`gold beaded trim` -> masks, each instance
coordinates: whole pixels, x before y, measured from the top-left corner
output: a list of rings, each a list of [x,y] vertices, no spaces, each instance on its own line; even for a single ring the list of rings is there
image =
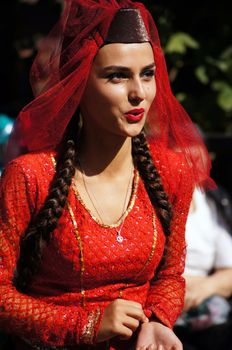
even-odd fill
[[[106,228],[115,228],[121,225],[122,223],[131,211],[134,205],[136,199],[138,186],[139,180],[139,174],[137,170],[135,168],[135,175],[134,177],[132,191],[130,200],[128,206],[126,210],[115,224],[105,224],[100,221],[89,209],[85,204],[80,195],[76,186],[75,185],[74,181],[73,184],[73,189],[76,196],[79,201],[86,210],[90,215],[93,220],[100,226]]]
[[[84,258],[82,241],[80,235],[79,236],[78,226],[72,209],[69,202],[67,202],[67,207],[73,223],[75,236],[78,242],[80,253],[80,281],[82,300],[82,305],[85,306],[85,292],[83,284],[83,277],[85,269]]]
[[[93,344],[94,338],[94,334],[95,326],[97,323],[99,319],[100,315],[100,309],[98,308],[95,310],[90,312],[88,316],[88,321],[86,325],[84,327],[83,332],[79,340],[85,344]]]
[[[136,276],[135,278],[136,278],[143,273],[146,267],[150,262],[152,259],[153,258],[156,245],[157,239],[157,234],[156,219],[155,215],[154,208],[152,208],[152,222],[154,230],[153,241],[153,242],[150,254],[148,258],[143,267]]]
[[[55,170],[56,169],[56,165],[57,165],[55,158],[52,154],[51,156],[52,162],[54,166]]]

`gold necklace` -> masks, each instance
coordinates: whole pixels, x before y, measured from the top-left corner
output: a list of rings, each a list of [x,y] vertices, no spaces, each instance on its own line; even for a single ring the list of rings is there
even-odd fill
[[[85,180],[86,175],[84,170],[81,164],[80,160],[78,160],[80,167],[82,178],[85,190],[94,208],[102,223],[103,225],[104,223],[104,221],[96,205],[95,206],[95,202],[101,210],[103,213],[103,211],[97,199],[93,193],[91,195],[87,185],[87,184]],[[126,217],[126,215],[125,215],[119,227],[115,227],[116,233],[116,239],[118,243],[122,243],[124,239],[122,235],[121,236],[121,232],[123,228]],[[123,206],[122,213],[119,219],[120,220],[123,216],[125,212],[126,208],[126,204],[128,196],[130,185],[132,181],[134,171],[131,171],[131,176],[130,176],[128,184],[124,201]]]

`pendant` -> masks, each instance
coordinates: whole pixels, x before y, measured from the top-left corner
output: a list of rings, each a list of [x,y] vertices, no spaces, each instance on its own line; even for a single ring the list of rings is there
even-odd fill
[[[118,243],[122,243],[123,242],[123,238],[120,233],[121,232],[117,232],[117,241]]]

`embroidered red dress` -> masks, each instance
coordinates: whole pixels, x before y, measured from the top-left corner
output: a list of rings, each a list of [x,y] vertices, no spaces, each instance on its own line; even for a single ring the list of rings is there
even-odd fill
[[[95,219],[84,205],[73,185],[69,193],[67,205],[49,244],[44,251],[42,262],[38,272],[34,278],[27,295],[18,292],[12,283],[19,251],[19,241],[31,219],[42,205],[48,192],[49,185],[55,171],[52,152],[33,153],[22,156],[11,162],[4,173],[1,181],[0,244],[0,329],[9,332],[42,349],[57,347],[80,349],[94,348],[95,341],[103,315],[104,309],[109,303],[118,298],[132,300],[141,303],[148,317],[153,314],[167,326],[172,327],[183,306],[184,288],[184,281],[182,277],[184,266],[185,242],[184,238],[185,224],[192,193],[192,180],[180,155],[171,151],[152,150],[155,164],[159,171],[165,188],[173,205],[174,216],[171,226],[171,234],[166,262],[155,281],[153,279],[157,267],[162,256],[165,239],[161,225],[154,211],[142,182],[136,171],[134,178],[134,188],[125,217],[122,235],[124,239],[122,243],[116,242],[116,228],[102,225]],[[107,346],[111,349],[128,349],[129,343],[115,338]],[[97,344],[96,349],[105,349],[105,344]]]

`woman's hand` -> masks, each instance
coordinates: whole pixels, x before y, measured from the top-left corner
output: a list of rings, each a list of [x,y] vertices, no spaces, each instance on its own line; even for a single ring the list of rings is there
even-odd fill
[[[153,321],[142,325],[140,330],[138,334],[135,350],[183,350],[182,344],[171,329],[165,326],[159,322]]]
[[[208,276],[184,276],[186,280],[186,288],[185,303],[184,310],[187,311],[191,308],[195,308],[208,298],[214,295],[218,295],[227,298],[232,295],[232,282],[231,284],[232,276],[232,268],[222,268],[214,271],[214,273]]]
[[[122,339],[129,339],[132,335],[134,331],[136,331],[140,324],[141,323],[149,322],[148,318],[147,318],[142,309],[142,305],[136,302],[121,299],[117,299],[108,305],[105,310],[98,335],[97,342],[102,342],[108,340],[113,337],[118,336]]]
[[[186,282],[186,289],[185,298],[184,311],[187,311],[191,309],[191,308],[195,308],[208,298],[213,295],[214,291],[213,286],[211,282],[211,280],[208,276],[204,277],[189,276],[185,276]]]

